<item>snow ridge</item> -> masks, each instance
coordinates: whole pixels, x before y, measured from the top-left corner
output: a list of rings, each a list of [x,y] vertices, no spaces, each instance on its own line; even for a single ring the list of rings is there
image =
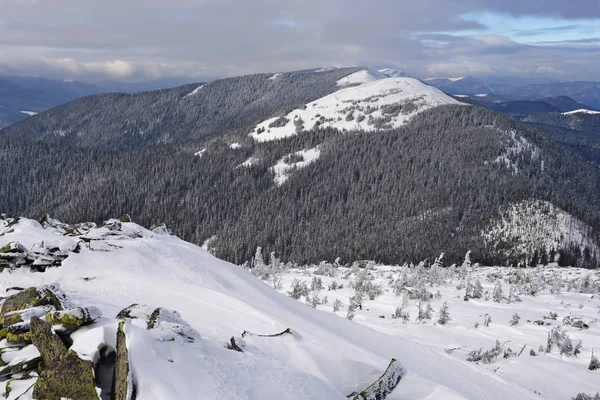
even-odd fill
[[[332,127],[343,131],[356,130],[370,131],[392,129],[401,126],[418,113],[439,105],[452,104],[463,104],[440,91],[414,78],[389,78],[378,71],[362,70],[348,76],[337,82],[339,86],[358,85],[344,88],[329,95],[308,104],[303,108],[294,110],[285,116],[271,118],[257,125],[249,135],[259,142],[263,142],[285,138],[306,130],[322,127]]]

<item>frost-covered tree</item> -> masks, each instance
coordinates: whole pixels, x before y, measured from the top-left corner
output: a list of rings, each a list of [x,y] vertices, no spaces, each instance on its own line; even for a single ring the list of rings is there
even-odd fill
[[[498,280],[497,280],[494,288],[492,297],[493,297],[494,302],[498,302],[499,304],[504,298],[503,291],[501,282]]]
[[[447,303],[448,302],[444,302],[438,313],[438,320],[437,322],[442,325],[444,325],[448,323],[451,319],[449,312],[449,309]]]
[[[311,282],[311,290],[316,291],[322,290],[323,288],[322,278],[314,277],[313,278]]]
[[[290,291],[287,292],[288,296],[296,300],[300,299],[303,295],[308,297],[309,293],[309,289],[306,283],[305,282],[295,278],[292,283]]]
[[[334,313],[341,310],[343,308],[343,304],[340,300],[336,298],[334,302],[333,303],[333,311]]]
[[[510,325],[513,326],[517,325],[519,322],[519,321],[521,318],[517,313],[513,314],[511,321],[509,321]]]
[[[595,357],[593,350],[592,351],[591,359],[590,361],[588,369],[591,370],[595,370],[600,369],[600,361],[596,355]]]
[[[484,290],[481,281],[478,279],[477,279],[473,287],[472,294],[472,298],[476,299],[480,299],[482,298],[484,294]]]
[[[355,307],[351,304],[348,308],[346,316],[347,319],[352,320],[355,316]]]
[[[492,319],[490,315],[486,313],[484,316],[484,325],[485,327],[489,327],[489,326],[492,321]]]

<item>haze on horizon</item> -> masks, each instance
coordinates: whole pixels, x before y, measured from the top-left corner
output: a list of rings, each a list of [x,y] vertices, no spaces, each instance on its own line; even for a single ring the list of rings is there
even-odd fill
[[[600,0],[539,0],[517,1],[467,0],[424,0],[416,1],[373,0],[368,2],[353,0],[272,0],[259,3],[239,0],[129,0],[125,2],[113,0],[0,0],[0,75],[31,75],[60,79],[74,79],[93,82],[108,79],[132,81],[166,78],[193,78],[222,77],[262,72],[296,70],[321,66],[366,65],[397,68],[417,77],[479,75],[508,75],[567,80],[600,80]]]

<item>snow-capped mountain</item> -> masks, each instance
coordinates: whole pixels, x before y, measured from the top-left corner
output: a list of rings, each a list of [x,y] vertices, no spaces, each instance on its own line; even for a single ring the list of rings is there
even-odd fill
[[[119,346],[119,340],[125,340],[128,369],[126,385],[136,393],[138,399],[342,399],[354,392],[376,393],[367,388],[381,376],[387,379],[383,387],[394,389],[386,399],[425,398],[487,398],[491,399],[536,398],[534,394],[508,384],[500,378],[471,368],[410,339],[403,340],[374,331],[331,313],[319,312],[276,292],[242,268],[217,259],[200,248],[171,235],[164,226],[149,230],[125,219],[111,220],[98,227],[93,223],[68,225],[46,217],[41,223],[25,218],[0,220],[0,248],[4,271],[0,273],[0,290],[19,294],[19,288],[53,294],[61,303],[20,312],[24,322],[53,308],[82,322],[67,332],[57,324],[52,331],[70,335],[70,350],[84,362],[91,362],[98,369]],[[23,335],[25,347],[20,351],[11,346],[14,335],[1,341],[3,361],[8,364],[0,373],[24,361],[33,363],[39,355],[48,356],[47,349]],[[41,366],[41,375],[27,373],[27,385],[15,385],[10,398],[31,399],[31,393],[43,389],[36,386],[55,382]],[[61,261],[32,272],[35,261],[49,255],[48,251],[61,252]],[[105,399],[111,390],[110,378],[96,388]],[[2,311],[17,307],[18,295],[5,300]],[[95,311],[79,318],[74,305],[85,305],[77,309]],[[27,371],[11,374],[17,379]]]
[[[344,130],[355,130],[370,131],[392,129],[401,126],[418,113],[440,105],[455,104],[463,104],[439,90],[416,79],[404,77],[389,77],[381,71],[366,69],[348,75],[336,83],[343,88],[331,94],[311,102],[283,116],[268,119],[258,124],[250,134],[258,143],[288,137],[304,130],[329,127]],[[391,74],[394,72],[384,71]]]

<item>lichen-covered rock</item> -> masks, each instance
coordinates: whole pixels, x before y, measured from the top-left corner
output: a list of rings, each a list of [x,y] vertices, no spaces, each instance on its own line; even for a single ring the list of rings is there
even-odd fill
[[[48,305],[53,307],[58,310],[62,310],[65,306],[70,305],[66,297],[57,284],[50,285],[45,285],[38,288],[32,287],[26,289],[18,293],[8,297],[2,305],[1,313],[3,317],[8,313],[29,308]]]
[[[26,248],[24,246],[17,242],[10,242],[4,246],[0,247],[0,253],[5,254],[23,253],[26,252]]]
[[[392,359],[383,375],[367,388],[359,393],[353,393],[347,397],[356,400],[384,400],[395,388],[398,385],[402,378],[406,373],[406,371],[400,363],[396,359]]]
[[[177,311],[167,309],[158,307],[153,311],[147,324],[147,329],[157,330],[159,332],[157,336],[162,341],[169,341],[182,340],[189,343],[194,341],[200,338],[199,333],[192,328],[181,316]]]
[[[4,377],[15,374],[30,371],[37,369],[38,366],[42,360],[41,356],[35,356],[22,361],[16,363],[12,363],[0,369],[0,377]]]
[[[98,400],[98,395],[94,383],[93,362],[82,360],[74,351],[70,350],[58,357],[41,371],[39,379],[35,383],[33,394],[33,399],[54,400],[60,400],[64,398],[82,400]]]
[[[116,318],[121,319],[134,319],[139,318],[135,315],[134,311],[141,307],[138,305],[140,304],[134,303],[120,311],[116,316]]]
[[[132,389],[131,384],[129,362],[126,340],[126,336],[124,331],[125,319],[119,323],[116,340],[116,356],[114,368],[112,392],[111,400],[127,400],[131,398]]]
[[[61,339],[53,332],[49,323],[37,317],[33,317],[30,322],[31,328],[30,327],[32,342],[41,354],[45,365],[49,365],[55,358],[68,351]]]
[[[30,326],[28,322],[20,322],[12,325],[7,328],[6,339],[9,344],[21,346],[32,343],[31,333],[29,330]]]
[[[61,325],[66,331],[74,331],[83,325],[87,325],[92,323],[101,316],[101,311],[97,308],[93,306],[88,307],[76,307],[65,310],[51,312],[46,314],[45,317],[46,321],[52,325]]]
[[[35,307],[9,312],[3,315],[2,326],[3,328],[7,328],[11,325],[21,322],[29,322],[31,318],[35,317],[39,317],[44,315],[54,309],[54,307],[50,305],[41,306]]]

